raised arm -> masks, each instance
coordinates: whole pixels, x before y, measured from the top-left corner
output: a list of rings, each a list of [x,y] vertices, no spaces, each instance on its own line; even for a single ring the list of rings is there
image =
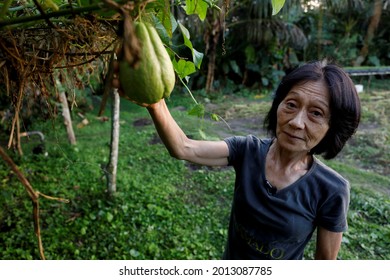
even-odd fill
[[[229,164],[227,159],[229,153],[227,144],[223,141],[206,141],[189,139],[178,125],[171,115],[164,99],[163,99],[157,103],[147,106],[147,108],[152,118],[159,136],[168,150],[171,156],[180,159],[203,165],[214,166],[223,166]]]

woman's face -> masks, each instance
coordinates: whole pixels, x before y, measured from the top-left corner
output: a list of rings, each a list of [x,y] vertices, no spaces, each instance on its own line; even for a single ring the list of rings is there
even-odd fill
[[[276,136],[279,144],[283,148],[291,152],[308,152],[322,140],[326,134],[329,128],[330,113],[329,102],[329,94],[326,86],[323,81],[308,81],[296,85],[292,88],[284,99],[279,105],[277,111],[277,117]]]

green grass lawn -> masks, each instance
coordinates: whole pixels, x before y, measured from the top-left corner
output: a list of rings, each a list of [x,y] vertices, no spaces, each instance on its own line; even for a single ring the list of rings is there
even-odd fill
[[[120,154],[118,166],[117,192],[114,197],[108,197],[106,191],[105,166],[108,162],[111,124],[97,119],[94,112],[85,113],[90,123],[82,128],[76,128],[76,124],[82,120],[74,113],[75,131],[78,145],[69,146],[61,120],[45,123],[36,123],[34,128],[45,133],[48,156],[31,155],[31,147],[36,144],[32,140],[24,145],[25,157],[11,155],[35,189],[47,195],[70,199],[70,204],[40,198],[41,235],[47,259],[220,259],[224,250],[234,181],[233,169],[227,168],[209,168],[196,166],[171,158],[157,137],[146,110],[122,100],[120,135]],[[349,230],[344,236],[340,255],[341,259],[390,259],[390,227],[388,218],[390,213],[388,190],[390,186],[390,179],[383,175],[351,165],[347,160],[335,160],[328,163],[351,181],[351,202],[349,216]],[[4,245],[0,253],[0,259],[39,259],[37,240],[34,234],[31,202],[23,187],[4,162],[0,162],[0,243]],[[211,139],[217,138],[212,129],[214,123],[187,115],[187,110],[179,110],[178,105],[187,107],[190,101],[172,98],[169,104],[173,115],[186,132],[194,138],[207,137]],[[313,258],[314,247],[312,242],[306,251],[305,258]],[[134,126],[136,119],[141,126]]]

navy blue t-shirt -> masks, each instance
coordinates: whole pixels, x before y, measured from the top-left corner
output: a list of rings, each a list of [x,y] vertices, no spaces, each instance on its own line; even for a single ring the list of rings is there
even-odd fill
[[[290,185],[278,191],[273,191],[267,183],[265,176],[265,163],[266,155],[272,142],[271,139],[261,140],[254,136],[250,135],[246,137],[238,136],[225,139],[229,149],[229,165],[233,166],[236,172],[235,191],[230,220],[227,245],[224,255],[224,259],[302,259],[304,250],[316,227],[320,226],[330,231],[341,232],[347,230],[347,213],[349,202],[349,183],[336,172],[325,165],[315,158],[312,165],[306,174]]]

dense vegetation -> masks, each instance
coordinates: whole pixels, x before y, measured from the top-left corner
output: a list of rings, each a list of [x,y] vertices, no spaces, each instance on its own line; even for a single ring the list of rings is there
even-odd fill
[[[267,110],[272,90],[286,72],[303,61],[328,57],[333,58],[344,66],[380,67],[390,65],[389,42],[390,0],[315,1],[301,0],[282,1],[242,0],[130,1],[133,5],[124,5],[127,1],[70,0],[20,1],[7,0],[0,3],[0,144],[37,191],[50,197],[69,199],[69,204],[39,196],[42,240],[47,259],[220,259],[226,238],[234,175],[230,168],[204,168],[170,158],[160,142],[145,110],[125,101],[121,103],[120,154],[118,168],[118,190],[113,197],[106,194],[106,169],[110,150],[111,116],[107,105],[105,115],[99,116],[98,112],[110,92],[102,89],[109,73],[109,59],[121,35],[128,34],[131,21],[143,17],[155,25],[174,62],[177,84],[168,104],[177,120],[188,134],[196,138],[216,139],[234,134],[254,133],[262,136],[261,119]],[[352,191],[349,219],[350,229],[344,236],[340,259],[389,259],[390,228],[389,223],[389,94],[388,82],[383,75],[379,80],[356,79],[356,83],[364,83],[366,92],[362,96],[364,118],[359,131],[337,160],[328,163],[351,181]],[[0,241],[3,246],[0,259],[38,259],[40,255],[34,230],[31,200],[14,172],[1,159],[0,166]],[[78,145],[69,145],[61,116],[62,110],[58,95],[66,92]],[[36,135],[28,137],[21,136],[27,131],[41,131],[45,137],[42,143]],[[271,3],[285,3],[283,9],[276,16]],[[196,106],[187,91],[181,88],[182,84],[193,90],[195,99],[200,103]],[[136,43],[134,38],[124,41],[131,54]],[[309,245],[305,258],[313,259],[313,244]]]
[[[96,110],[88,112],[75,108],[74,114],[82,112],[90,123],[77,129],[78,144],[72,147],[67,143],[62,122],[34,122],[34,128],[46,134],[45,150],[48,154],[33,155],[31,151],[39,142],[32,138],[25,145],[25,156],[13,158],[37,190],[51,196],[67,198],[71,202],[67,204],[41,198],[42,237],[47,259],[220,259],[226,238],[234,177],[233,171],[228,168],[208,168],[191,165],[171,158],[159,140],[146,110],[123,100],[121,114],[120,153],[117,194],[110,199],[105,192],[106,188],[104,167],[108,160],[110,135],[110,123],[96,116]],[[389,133],[389,124],[381,117],[389,112],[388,89],[377,91],[371,85],[371,92],[362,95],[364,111],[362,128],[341,157],[328,163],[351,181],[351,202],[349,216],[349,231],[344,235],[340,259],[389,259],[390,227],[388,217],[390,213],[389,194],[390,182],[387,169],[380,173],[367,170],[389,160],[389,140],[366,142],[382,132]],[[0,241],[4,246],[0,253],[0,259],[38,259],[39,255],[33,229],[31,202],[16,177],[1,161],[1,182]],[[180,98],[181,92],[175,91],[168,103],[174,116],[187,133],[196,138],[206,137],[210,139],[219,138],[218,132],[229,133],[240,133],[238,127],[236,131],[229,130],[224,123],[189,116],[185,109],[192,106],[192,100],[187,97]],[[233,119],[248,118],[263,114],[269,106],[269,98],[256,96],[254,91],[245,96],[221,95],[206,106],[218,113],[225,113],[226,120],[229,124]],[[313,243],[306,251],[306,258],[313,258]],[[195,92],[197,99],[204,100],[203,92]],[[365,128],[377,126],[368,132]]]

